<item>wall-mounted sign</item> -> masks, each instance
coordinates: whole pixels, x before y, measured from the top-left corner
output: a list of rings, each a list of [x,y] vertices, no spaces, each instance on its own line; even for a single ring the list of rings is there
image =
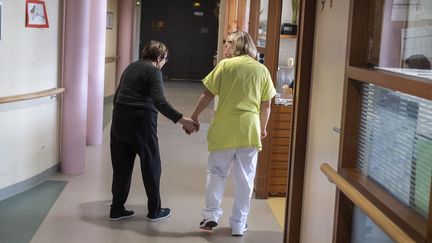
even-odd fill
[[[166,26],[165,27],[165,22],[163,21],[152,21],[152,30],[155,31],[161,31],[165,30]]]
[[[25,27],[40,28],[48,28],[49,26],[47,13],[45,3],[44,1],[34,0],[27,0],[26,5],[26,19],[25,23],[26,23]]]
[[[113,14],[115,13],[111,12],[107,12],[106,21],[106,29],[112,29],[113,27]]]
[[[194,15],[197,16],[202,17],[200,16],[204,16],[204,12],[202,11],[194,11]]]
[[[4,39],[3,38],[3,4],[4,3],[0,2],[0,40]]]

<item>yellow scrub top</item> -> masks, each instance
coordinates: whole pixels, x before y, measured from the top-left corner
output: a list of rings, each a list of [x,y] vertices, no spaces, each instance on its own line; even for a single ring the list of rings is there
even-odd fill
[[[207,135],[209,151],[215,151],[227,149],[246,147],[257,147],[260,151],[262,147],[260,136],[260,103],[271,99],[276,93],[270,74],[266,67],[246,54],[241,56],[235,57],[222,60],[203,80],[205,87],[214,95],[219,95],[219,100],[215,116],[211,124]]]

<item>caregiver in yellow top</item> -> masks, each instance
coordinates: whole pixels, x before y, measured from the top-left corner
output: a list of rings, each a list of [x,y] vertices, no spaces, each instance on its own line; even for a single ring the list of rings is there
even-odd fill
[[[234,203],[229,223],[232,230],[232,236],[242,236],[247,229],[247,218],[250,208],[250,200],[252,195],[256,170],[258,151],[262,149],[261,139],[267,135],[266,129],[270,113],[271,101],[276,92],[268,70],[255,59],[257,54],[256,46],[248,33],[241,31],[236,31],[228,35],[225,45],[225,58],[202,80],[206,88],[201,96],[191,118],[197,122],[199,116],[204,109],[213,99],[215,95],[220,96],[216,112],[207,135],[209,152],[208,167],[209,174],[207,183],[206,204],[202,212],[203,219],[200,223],[200,229],[204,231],[212,231],[217,225],[223,211],[220,207],[224,192],[225,181],[229,173],[230,166],[233,162],[234,184]]]

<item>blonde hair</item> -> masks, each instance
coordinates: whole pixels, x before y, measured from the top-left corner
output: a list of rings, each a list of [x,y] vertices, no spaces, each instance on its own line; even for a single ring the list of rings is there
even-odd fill
[[[251,37],[247,32],[243,31],[234,31],[236,32],[229,33],[227,37],[227,41],[231,44],[234,50],[233,52],[233,56],[239,56],[247,54],[248,55],[253,58],[256,58],[257,54],[257,50],[255,45],[254,42]]]

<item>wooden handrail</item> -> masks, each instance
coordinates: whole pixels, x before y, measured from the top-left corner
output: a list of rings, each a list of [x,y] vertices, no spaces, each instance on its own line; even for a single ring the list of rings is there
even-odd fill
[[[65,88],[52,88],[54,89],[45,90],[31,93],[16,95],[12,96],[0,97],[0,104],[15,102],[26,100],[39,98],[49,96],[53,96],[64,92],[65,90]]]
[[[357,190],[347,181],[326,163],[325,163],[320,166],[321,171],[327,176],[330,181],[336,185],[338,189],[342,191],[345,195],[371,219],[385,232],[396,242],[413,243],[416,242],[410,237],[392,221],[384,214],[371,202]]]
[[[109,63],[116,62],[119,56],[108,56],[110,57],[105,57],[105,63]]]

